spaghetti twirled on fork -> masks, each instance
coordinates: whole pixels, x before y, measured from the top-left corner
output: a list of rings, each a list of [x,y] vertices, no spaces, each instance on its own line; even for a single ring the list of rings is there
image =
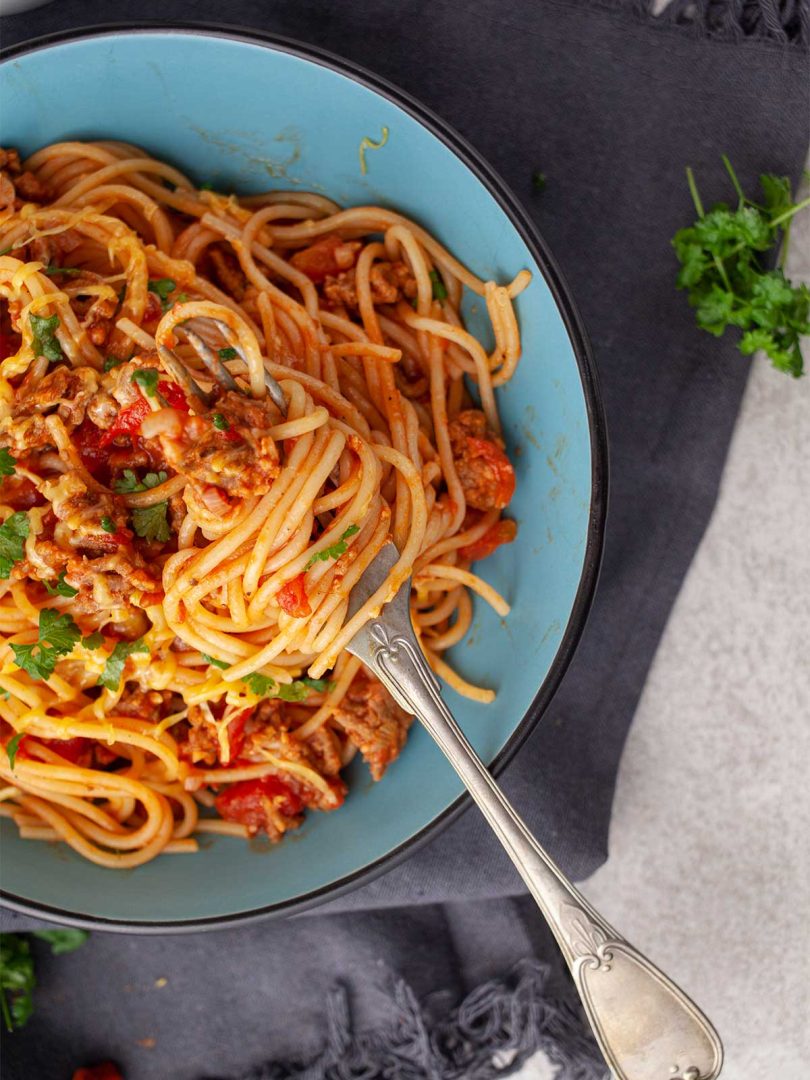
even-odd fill
[[[346,795],[341,770],[359,749],[377,780],[404,744],[409,718],[344,649],[354,632],[413,573],[413,621],[434,670],[460,693],[484,702],[495,694],[462,680],[441,658],[470,628],[473,591],[505,615],[508,605],[469,565],[515,537],[515,523],[502,517],[515,485],[501,437],[494,390],[512,376],[521,352],[512,300],[530,281],[524,270],[507,286],[479,280],[418,225],[396,212],[373,206],[342,209],[322,195],[279,191],[244,198],[196,188],[180,171],[122,142],[67,142],[46,147],[22,163],[14,150],[0,151],[0,693],[0,809],[28,839],[61,840],[103,867],[132,867],[162,852],[194,851],[196,832],[282,837],[307,808],[334,809]],[[401,554],[388,583],[349,620],[348,593],[389,537]],[[464,287],[482,297],[496,342],[491,353],[464,328],[459,310]],[[236,380],[237,389],[222,387],[200,360],[187,331],[192,327]],[[204,390],[203,401],[171,373],[171,354]],[[266,393],[265,372],[282,387],[285,411]]]

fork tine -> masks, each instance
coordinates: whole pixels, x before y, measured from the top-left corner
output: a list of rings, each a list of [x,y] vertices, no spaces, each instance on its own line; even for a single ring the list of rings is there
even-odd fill
[[[283,392],[278,382],[265,370],[264,375],[265,386],[271,399],[283,415],[287,416],[287,403]],[[218,327],[223,336],[236,351],[247,366],[247,359],[238,343],[233,343],[233,334],[228,324],[216,319],[210,320]]]
[[[217,382],[227,390],[239,392],[240,388],[231,374],[219,358],[203,339],[188,327],[177,327],[184,331],[186,337],[203,363]]]
[[[196,396],[207,409],[212,404],[213,398],[200,387],[190,374],[186,367],[172,351],[162,345],[157,348],[160,358],[164,366],[174,379],[181,383],[186,390]]]

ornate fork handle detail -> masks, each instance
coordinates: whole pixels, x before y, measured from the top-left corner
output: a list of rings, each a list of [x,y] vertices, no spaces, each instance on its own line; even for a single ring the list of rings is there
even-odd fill
[[[479,759],[443,701],[438,683],[421,650],[410,625],[408,582],[385,608],[383,617],[369,622],[355,637],[348,648],[372,669],[402,707],[417,716],[442,749],[507,851],[553,931],[569,967],[602,1052],[618,1080],[716,1080],[723,1058],[721,1042],[709,1021],[679,988],[612,928],[566,878],[534,838]]]

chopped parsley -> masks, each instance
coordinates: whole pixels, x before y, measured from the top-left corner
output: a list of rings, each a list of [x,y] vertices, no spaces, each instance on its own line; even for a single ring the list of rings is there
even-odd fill
[[[223,431],[227,431],[230,429],[230,425],[226,418],[220,413],[214,413],[212,419],[213,425],[218,430]]]
[[[8,579],[15,563],[19,561],[24,557],[24,540],[29,536],[30,526],[28,515],[22,511],[18,511],[9,516],[0,528],[0,579]]]
[[[107,659],[98,683],[111,691],[118,691],[121,679],[127,659],[134,654],[149,654],[149,649],[141,638],[131,642],[120,641],[116,643],[112,652]]]
[[[323,550],[312,555],[305,567],[305,571],[319,561],[327,561],[330,559],[337,559],[346,552],[348,545],[346,542],[349,538],[359,532],[359,526],[353,524],[346,529],[337,542],[329,546]]]
[[[38,642],[30,645],[11,644],[17,666],[24,670],[34,678],[46,680],[53,674],[57,660],[71,652],[74,646],[81,637],[81,632],[71,616],[52,609],[42,608],[39,614]]]
[[[10,476],[16,473],[15,467],[17,459],[12,456],[7,449],[3,448],[0,451],[0,476]]]
[[[437,270],[431,270],[429,275],[432,285],[432,294],[434,300],[442,301],[447,298],[448,292],[446,287]]]
[[[254,673],[242,679],[252,693],[258,697],[275,697],[288,702],[300,702],[305,700],[309,695],[311,691],[320,692],[328,692],[334,687],[334,683],[324,679],[311,679],[307,677],[295,680],[288,684],[276,684],[274,679],[258,673]]]
[[[254,672],[242,679],[241,681],[246,684],[251,692],[258,697],[267,697],[276,685],[275,680],[269,677]]]
[[[28,319],[32,333],[32,345],[37,356],[43,356],[50,361],[57,361],[64,358],[60,344],[55,336],[55,332],[60,324],[59,316],[55,315],[46,318],[31,314]]]
[[[545,191],[547,184],[547,179],[545,174],[539,170],[534,170],[531,178],[532,188],[535,193],[539,194]]]
[[[148,281],[148,290],[156,295],[160,298],[162,310],[165,312],[173,305],[168,299],[169,295],[178,287],[174,279],[166,278],[161,279],[153,280]]]
[[[104,362],[103,369],[105,373],[122,364],[125,361],[115,356],[107,356]]]
[[[131,381],[140,386],[144,393],[149,397],[155,397],[157,392],[159,377],[158,369],[149,367],[140,369],[134,372],[131,377]]]
[[[100,525],[103,530],[109,534],[113,534],[117,531],[115,523],[109,516],[106,515],[101,517]]]
[[[42,270],[42,273],[48,276],[52,276],[61,274],[72,275],[77,275],[83,272],[80,268],[66,267],[61,267],[53,265],[49,265]]]
[[[171,532],[167,516],[168,502],[164,500],[148,507],[137,508],[132,511],[132,521],[134,530],[139,537],[152,541],[165,542],[169,539]]]
[[[12,771],[14,770],[16,757],[24,732],[17,732],[8,742],[5,748],[9,761],[9,765]]]
[[[790,221],[797,212],[810,205],[810,198],[794,203],[788,178],[764,174],[759,178],[764,202],[760,204],[746,197],[728,158],[723,154],[723,161],[739,200],[734,210],[720,202],[706,213],[691,169],[687,169],[687,181],[698,218],[694,224],[677,232],[672,241],[680,267],[676,287],[686,290],[700,328],[720,338],[730,326],[742,331],[736,346],[746,357],[762,349],[777,369],[798,378],[804,372],[800,336],[810,332],[810,289],[804,284],[794,286],[785,276],[783,267],[788,245]],[[769,255],[783,239],[780,265],[771,270],[765,268]]]
[[[302,682],[297,680],[287,684],[280,684],[276,696],[283,700],[290,702],[299,702],[305,700],[309,694],[309,688]]]
[[[104,637],[102,633],[98,631],[96,631],[82,638],[81,643],[84,648],[93,651],[104,645]]]
[[[66,572],[63,570],[58,577],[55,586],[47,581],[42,582],[50,595],[58,595],[69,598],[78,595],[79,590],[75,589],[66,582]]]
[[[299,681],[314,691],[321,693],[327,693],[332,691],[336,684],[334,681],[323,679],[314,679],[307,677],[302,677]]]
[[[113,488],[117,493],[122,494],[140,492],[156,487],[163,483],[169,478],[165,471],[147,473],[141,482],[133,470],[125,469],[121,477],[113,483]]]
[[[201,654],[203,660],[204,660],[211,665],[222,670],[226,670],[231,666],[227,663],[217,659],[207,654]]]
[[[239,356],[237,349],[230,347],[218,349],[219,358],[223,360],[230,360],[235,359]]]

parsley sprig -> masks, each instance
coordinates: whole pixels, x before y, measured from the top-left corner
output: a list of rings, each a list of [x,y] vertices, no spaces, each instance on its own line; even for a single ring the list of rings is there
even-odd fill
[[[10,515],[0,528],[0,579],[8,579],[15,563],[21,560],[24,556],[24,543],[30,532],[30,526],[28,515],[21,510]]]
[[[53,609],[44,608],[39,611],[38,641],[29,645],[11,644],[17,666],[28,673],[32,678],[47,680],[53,673],[58,659],[69,654],[81,637],[81,632],[71,616]]]
[[[16,457],[15,459],[5,447],[0,450],[0,476],[10,476],[15,474]]]
[[[33,992],[36,986],[34,959],[30,944],[32,937],[49,943],[53,955],[62,955],[72,952],[82,946],[88,937],[88,932],[79,929],[35,930],[30,934],[8,933],[0,934],[0,1008],[6,1027],[9,1032],[24,1025],[33,1013]]]
[[[59,316],[44,317],[31,314],[28,319],[32,334],[32,345],[36,356],[43,356],[51,362],[63,359],[63,353],[55,333],[60,324]]]
[[[98,683],[107,689],[114,692],[118,690],[127,659],[134,654],[149,654],[149,649],[142,638],[130,642],[120,641],[116,643],[111,654],[107,659]]]
[[[698,326],[719,338],[730,325],[742,331],[737,348],[745,356],[762,349],[777,369],[799,378],[804,369],[799,337],[810,332],[810,291],[805,284],[794,286],[785,276],[783,268],[788,246],[790,223],[797,212],[810,205],[810,198],[794,203],[789,178],[766,174],[759,176],[763,202],[759,204],[746,196],[727,156],[722,157],[738,199],[736,209],[720,202],[706,212],[692,170],[687,168],[687,179],[698,218],[694,225],[677,231],[672,242],[681,267],[676,287],[688,290],[689,303],[695,308]],[[764,262],[782,238],[782,255],[775,269],[767,270]]]
[[[331,559],[337,559],[347,551],[348,545],[346,541],[352,536],[359,532],[359,526],[352,523],[343,533],[337,542],[312,555],[305,566],[304,571],[308,570],[318,561],[327,561]]]

